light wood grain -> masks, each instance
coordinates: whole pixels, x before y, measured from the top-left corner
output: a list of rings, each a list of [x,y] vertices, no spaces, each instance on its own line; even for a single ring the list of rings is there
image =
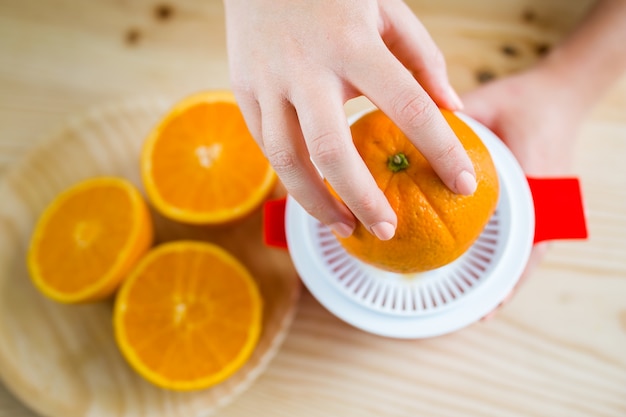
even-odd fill
[[[263,330],[258,344],[249,361],[235,374],[224,382],[210,389],[191,393],[174,393],[154,387],[142,379],[126,364],[114,342],[112,327],[112,301],[80,306],[61,305],[44,298],[32,285],[25,267],[25,251],[36,220],[44,208],[59,192],[82,179],[102,175],[124,176],[141,188],[138,176],[140,148],[147,134],[172,103],[165,100],[148,99],[130,101],[95,110],[71,121],[55,135],[44,141],[0,180],[0,194],[4,197],[0,210],[0,375],[10,390],[36,411],[50,417],[95,416],[204,416],[230,401],[254,381],[276,353],[291,323],[301,285],[286,252],[263,246],[261,210],[235,224],[217,227],[192,227],[170,221],[153,212],[156,230],[156,243],[182,239],[211,241],[226,249],[244,263],[257,281],[263,298]],[[280,187],[276,187],[274,198],[285,193]]]
[[[286,341],[263,375],[244,393],[217,414],[225,417],[256,416],[452,416],[601,416],[620,417],[626,415],[626,168],[626,77],[600,102],[580,133],[575,170],[581,177],[589,221],[590,241],[554,243],[543,263],[515,297],[494,320],[476,324],[457,333],[433,340],[399,341],[375,337],[349,327],[326,311],[305,291]],[[164,93],[176,98],[203,88],[229,87],[221,2],[214,0],[181,0],[170,2],[175,12],[165,21],[154,18],[154,1],[7,0],[0,2],[0,172],[10,172],[20,158],[69,117],[84,112],[84,108],[138,95]],[[410,0],[409,5],[417,12],[446,56],[453,85],[462,93],[478,85],[477,73],[486,71],[500,77],[530,65],[538,59],[537,47],[554,45],[579,20],[593,0],[474,0]],[[34,417],[20,403],[0,388],[0,417]],[[368,104],[357,99],[345,108],[351,113]],[[519,52],[514,56],[504,55],[500,48],[511,44]],[[130,29],[141,33],[135,43],[126,42]]]

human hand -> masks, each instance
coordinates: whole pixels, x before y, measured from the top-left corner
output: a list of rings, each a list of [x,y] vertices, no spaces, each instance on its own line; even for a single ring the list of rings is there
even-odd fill
[[[529,70],[485,85],[465,96],[465,112],[490,128],[509,146],[527,175],[541,177],[569,175],[571,169],[576,133],[585,115],[606,92],[626,71],[626,50],[623,45],[626,40],[626,2],[622,0],[598,0],[590,9],[587,15],[569,35],[542,60]],[[546,250],[545,243],[534,247],[525,271],[516,288],[524,281],[539,262]],[[509,300],[515,292],[515,289],[503,303]],[[485,318],[493,316],[497,309]]]
[[[465,107],[464,112],[490,128],[510,149],[527,175],[541,177],[570,175],[576,136],[585,113],[590,106],[574,93],[571,88],[559,82],[558,75],[538,67],[530,70],[488,83],[463,96]]]
[[[346,238],[352,233],[357,218],[379,239],[390,239],[395,233],[397,217],[354,147],[343,109],[345,101],[363,94],[396,123],[424,155],[447,186],[456,193],[471,194],[476,188],[475,171],[465,151],[438,110],[438,106],[452,110],[460,109],[461,103],[448,81],[444,59],[425,29],[407,6],[401,0],[321,0],[313,1],[273,0],[225,0],[228,50],[233,89],[249,128],[288,191],[309,213]],[[345,203],[345,207],[331,195],[317,172],[317,168]]]
[[[512,152],[527,175],[533,177],[570,176],[576,135],[585,111],[590,106],[572,94],[572,89],[562,85],[553,73],[540,67],[536,67],[525,72],[491,82],[463,96],[465,107],[464,112],[490,128],[495,134],[499,136]],[[494,311],[488,314],[485,319],[493,317],[503,305],[507,303],[540,262],[547,250],[547,243],[541,243],[534,246],[524,272],[513,290]]]

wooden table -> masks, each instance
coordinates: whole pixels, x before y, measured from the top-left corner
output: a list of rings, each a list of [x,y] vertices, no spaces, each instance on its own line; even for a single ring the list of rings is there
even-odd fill
[[[333,317],[305,291],[287,341],[268,369],[249,390],[218,414],[222,416],[381,416],[626,416],[626,163],[626,78],[598,104],[580,133],[575,168],[583,183],[591,238],[586,242],[561,242],[554,244],[538,270],[496,318],[447,336],[421,341],[397,341],[364,334]],[[69,117],[86,108],[130,97],[156,93],[179,96],[205,88],[229,88],[222,4],[213,0],[149,1],[3,0],[0,6],[0,175]],[[503,75],[527,66],[576,23],[590,3],[564,0],[440,1],[409,1],[446,54],[453,83],[461,92],[473,88],[480,79]],[[0,417],[34,416],[0,386]],[[347,105],[350,112],[363,104],[358,100]]]

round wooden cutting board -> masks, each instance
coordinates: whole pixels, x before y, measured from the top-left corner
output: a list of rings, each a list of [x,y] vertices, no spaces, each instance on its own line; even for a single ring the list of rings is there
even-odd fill
[[[286,251],[264,247],[262,239],[261,210],[234,225],[215,227],[186,226],[169,221],[154,213],[157,243],[181,238],[206,240],[220,244],[240,259],[251,271],[257,280],[264,298],[264,329],[259,343],[251,359],[231,378],[209,390],[187,393],[167,391],[156,387],[143,380],[125,362],[114,342],[112,327],[112,301],[88,305],[61,305],[45,298],[31,284],[25,262],[27,245],[36,220],[43,209],[60,191],[80,180],[99,175],[117,175],[125,177],[141,187],[139,172],[139,153],[144,137],[173,102],[159,97],[129,101],[91,111],[72,120],[8,172],[0,182],[0,376],[11,391],[36,412],[49,417],[100,416],[196,417],[208,415],[246,389],[264,369],[278,350],[292,321],[300,289],[298,277]],[[274,192],[274,198],[285,193],[279,185]]]

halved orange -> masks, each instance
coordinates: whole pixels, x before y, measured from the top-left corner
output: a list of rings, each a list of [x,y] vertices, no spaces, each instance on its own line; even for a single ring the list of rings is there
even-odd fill
[[[244,265],[222,248],[211,243],[188,241],[174,241],[156,247],[144,257],[121,287],[114,308],[114,324],[116,340],[121,351],[130,365],[147,380],[160,387],[183,391],[203,389],[221,382],[237,371],[248,360],[256,345],[261,332],[262,298],[254,280]]]
[[[27,261],[32,281],[43,294],[59,302],[68,303],[88,302],[106,298],[113,293],[137,261],[151,247],[153,236],[152,223],[147,205],[139,191],[125,179],[113,177],[97,177],[80,182],[58,195],[40,216],[31,239]]]
[[[276,175],[251,135],[232,93],[227,91],[210,91],[192,95],[175,104],[148,136],[143,148],[141,158],[142,177],[149,198],[158,211],[167,217],[182,222],[196,224],[216,224],[228,222],[243,217],[257,208],[272,189],[276,180]]]

